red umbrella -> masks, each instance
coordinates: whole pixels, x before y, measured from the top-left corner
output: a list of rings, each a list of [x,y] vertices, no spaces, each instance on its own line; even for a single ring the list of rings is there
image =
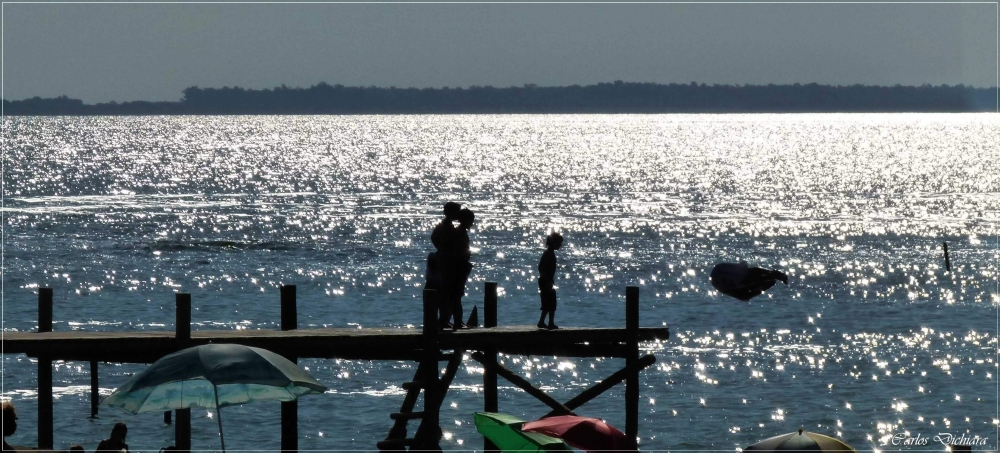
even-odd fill
[[[590,452],[599,451],[624,451],[635,452],[637,449],[634,441],[628,439],[624,433],[600,419],[567,415],[550,417],[526,423],[522,426],[521,431],[540,433],[561,439],[570,446]]]

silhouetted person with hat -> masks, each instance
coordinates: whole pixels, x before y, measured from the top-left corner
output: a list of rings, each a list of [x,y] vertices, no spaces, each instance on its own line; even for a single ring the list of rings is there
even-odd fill
[[[546,239],[546,244],[547,248],[541,258],[538,266],[539,274],[538,281],[541,303],[541,314],[538,322],[537,327],[551,329],[558,329],[554,322],[554,314],[556,310],[557,304],[556,292],[554,288],[554,279],[557,266],[555,251],[561,248],[563,241],[562,235],[556,232],[552,232]],[[543,323],[547,314],[548,316],[548,324]]]

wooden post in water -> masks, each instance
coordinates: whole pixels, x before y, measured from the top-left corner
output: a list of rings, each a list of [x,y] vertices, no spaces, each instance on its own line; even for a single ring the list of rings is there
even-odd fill
[[[948,246],[946,242],[944,242],[943,245],[944,257],[945,259],[946,271],[950,272],[950,262],[948,250]]]
[[[639,288],[635,286],[628,286],[626,290],[626,315],[627,347],[628,353],[626,360],[627,375],[626,380],[626,420],[625,433],[631,442],[635,442],[638,435],[639,377],[638,357],[639,353],[638,346],[639,320]]]
[[[499,412],[498,403],[498,381],[497,372],[492,369],[486,369],[483,376],[484,382],[484,412]],[[498,299],[496,282],[486,282],[485,286],[484,309],[484,328],[497,327],[497,305]],[[497,352],[495,348],[489,348],[484,351],[485,356],[488,360],[497,361]],[[484,437],[484,450],[487,452],[495,452],[499,449],[489,440]]]
[[[176,417],[174,422],[175,438],[175,447],[180,451],[191,451],[191,439],[190,420],[191,414],[190,409],[175,410]]]
[[[99,366],[97,361],[90,361],[91,395],[90,393],[91,405],[91,414],[90,418],[95,418],[98,416],[99,396],[99,379],[98,370]]]
[[[53,304],[53,289],[49,287],[40,287],[38,295],[38,332],[52,332]]]
[[[54,435],[52,373],[51,358],[39,356],[38,361],[38,374],[37,378],[38,388],[38,448],[44,450],[52,450],[54,443]],[[53,289],[49,287],[39,288],[38,299],[38,332],[52,332],[53,297]]]
[[[191,331],[191,295],[187,293],[177,293],[175,296],[175,342],[178,349],[186,348],[190,343]],[[175,437],[175,447],[181,451],[191,451],[191,445],[190,409],[179,409],[175,411],[175,421],[174,425]]]
[[[188,293],[175,293],[175,340],[177,349],[183,349],[188,347],[190,343],[191,333],[191,295]]]
[[[281,402],[281,451],[286,452],[296,452],[298,447],[297,420],[297,400],[288,402]],[[280,289],[281,317],[281,331],[297,330],[296,285],[283,285]],[[297,363],[297,356],[286,356],[292,363]]]

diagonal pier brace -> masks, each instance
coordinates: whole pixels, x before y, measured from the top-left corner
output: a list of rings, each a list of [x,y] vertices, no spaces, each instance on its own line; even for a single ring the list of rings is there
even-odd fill
[[[574,410],[586,403],[595,398],[609,389],[625,380],[628,375],[628,367],[621,369],[602,381],[586,389],[577,396],[573,398],[564,404],[568,408]],[[655,363],[655,356],[651,355],[646,355],[638,360],[638,372]],[[541,418],[561,415],[559,411],[553,410]]]
[[[493,360],[487,358],[480,352],[475,352],[470,357],[483,365],[488,370],[493,371],[497,374],[523,390],[548,406],[560,415],[575,415],[571,409],[559,402],[531,384],[502,365]]]

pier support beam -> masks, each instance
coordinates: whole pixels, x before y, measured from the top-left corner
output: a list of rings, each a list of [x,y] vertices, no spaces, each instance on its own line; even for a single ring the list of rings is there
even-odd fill
[[[487,369],[483,373],[484,385],[484,412],[499,412],[498,403],[498,385],[497,374],[495,370]],[[497,305],[498,299],[496,282],[485,282],[484,311],[484,327],[487,328],[497,327]],[[484,359],[498,362],[497,352],[495,348],[487,348],[483,353]],[[488,439],[484,437],[484,449],[486,453],[495,452],[499,451],[497,447]]]
[[[175,446],[179,451],[186,452],[191,451],[190,409],[175,410],[174,430],[175,434]]]
[[[429,371],[424,376],[424,414],[414,436],[415,443],[414,447],[420,450],[433,451],[441,451],[440,444],[442,433],[439,422],[439,412],[442,401],[442,391],[438,371],[438,360],[440,353],[438,342],[439,327],[438,322],[438,308],[440,303],[438,291],[426,288],[423,292],[423,359],[420,366]]]
[[[49,450],[53,449],[54,441],[53,433],[54,429],[53,410],[52,365],[51,358],[44,356],[38,356],[38,372],[37,376],[38,384],[38,449]],[[53,297],[53,289],[48,287],[39,288],[38,299],[38,332],[52,332]]]
[[[98,414],[99,398],[99,376],[98,374],[99,366],[97,361],[90,361],[91,395],[90,393],[91,411],[90,418],[97,418]]]
[[[625,367],[603,380],[585,390],[564,404],[569,409],[574,410],[593,399],[624,380],[628,375],[629,371],[628,367]],[[655,363],[655,356],[651,355],[647,355],[638,360],[638,365],[640,371]],[[560,415],[561,411],[557,411],[553,410],[541,418]]]
[[[286,452],[296,452],[298,448],[297,417],[298,413],[297,400],[288,402],[281,402],[281,451]],[[283,285],[280,290],[281,316],[281,330],[285,331],[297,329],[296,285]],[[293,363],[297,363],[297,356],[284,356]]]
[[[638,350],[639,318],[639,287],[629,285],[626,289],[626,320],[627,346],[626,367],[627,371],[626,384],[626,418],[625,435],[635,443],[638,433],[639,381]]]
[[[191,295],[187,293],[177,293],[175,296],[175,343],[178,350],[189,346],[191,338],[190,332],[191,320]],[[179,409],[175,411],[174,429],[175,433],[175,447],[181,451],[191,451],[191,445],[190,409]]]

